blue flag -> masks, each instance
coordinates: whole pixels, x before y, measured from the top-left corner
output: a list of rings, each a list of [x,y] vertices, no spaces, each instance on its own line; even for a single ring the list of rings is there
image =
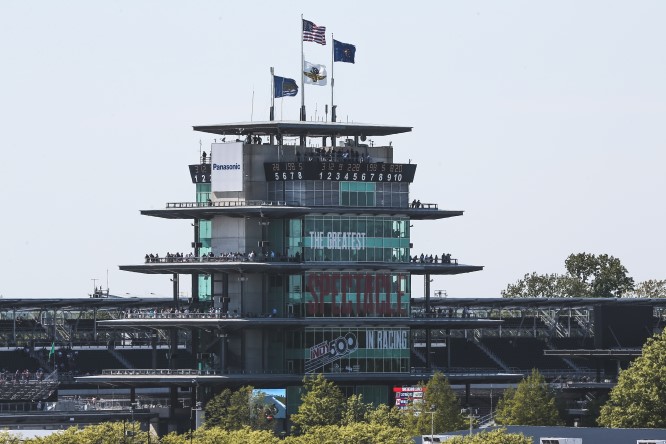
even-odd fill
[[[355,63],[355,56],[356,48],[354,45],[333,40],[334,54],[334,61],[336,62],[340,61],[341,62]]]
[[[278,98],[286,96],[296,96],[298,92],[298,87],[296,81],[293,79],[278,76],[274,76],[274,97]]]

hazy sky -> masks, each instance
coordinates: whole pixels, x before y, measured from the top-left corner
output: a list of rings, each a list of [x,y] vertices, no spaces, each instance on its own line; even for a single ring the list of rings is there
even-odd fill
[[[662,1],[431,1],[333,2],[13,1],[0,2],[0,247],[0,294],[6,297],[84,297],[108,269],[112,294],[170,295],[169,276],[147,276],[118,271],[118,264],[142,263],[145,252],[188,251],[192,236],[190,221],[173,221],[140,216],[139,209],[163,208],[166,202],[194,200],[194,190],[186,167],[197,160],[200,142],[207,148],[214,136],[192,132],[192,125],[267,119],[270,96],[269,66],[274,66],[278,75],[297,78],[300,61],[300,15],[327,28],[328,47],[305,42],[306,60],[330,66],[330,36],[357,46],[356,65],[335,63],[336,99],[341,120],[414,126],[414,132],[375,142],[393,142],[396,160],[419,164],[411,196],[445,209],[466,210],[462,218],[414,223],[413,252],[451,253],[463,263],[486,266],[483,272],[454,277],[435,277],[432,290],[446,290],[450,296],[498,296],[501,290],[528,272],[562,272],[564,259],[572,252],[608,253],[620,258],[636,281],[665,278],[664,265],[666,105],[666,3]],[[320,116],[331,95],[329,88],[306,86],[308,117]],[[277,101],[277,116],[296,121],[300,98]],[[414,278],[413,295],[420,296],[421,277]]]

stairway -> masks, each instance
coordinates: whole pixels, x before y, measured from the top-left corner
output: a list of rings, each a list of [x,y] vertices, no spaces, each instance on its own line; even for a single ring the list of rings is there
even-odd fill
[[[507,372],[511,371],[510,370],[509,366],[505,363],[495,354],[487,347],[483,344],[480,341],[474,334],[471,339],[468,339],[468,341],[473,343],[480,349],[502,369]]]
[[[110,354],[116,358],[126,369],[134,369],[134,368],[133,364],[120,353],[117,350],[113,349],[109,349]]]

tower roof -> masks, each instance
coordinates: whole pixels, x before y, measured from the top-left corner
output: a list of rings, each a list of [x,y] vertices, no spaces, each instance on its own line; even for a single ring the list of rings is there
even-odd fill
[[[330,122],[284,121],[265,121],[261,122],[243,122],[196,126],[192,128],[197,131],[221,135],[243,135],[276,136],[280,135],[285,136],[328,137],[332,136],[339,137],[345,137],[364,136],[368,137],[377,136],[388,136],[412,131],[412,127],[384,125],[356,123]]]

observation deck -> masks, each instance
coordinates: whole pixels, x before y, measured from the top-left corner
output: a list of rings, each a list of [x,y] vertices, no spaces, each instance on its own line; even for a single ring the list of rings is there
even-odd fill
[[[411,132],[412,127],[401,126],[342,122],[285,121],[264,121],[260,122],[246,122],[193,126],[195,131],[227,136],[246,136],[251,135],[280,137],[284,136],[307,137],[362,137],[385,136]]]
[[[297,217],[306,215],[327,214],[362,215],[372,215],[405,216],[413,220],[434,220],[460,216],[465,213],[460,210],[440,210],[436,203],[425,203],[419,208],[409,207],[360,207],[338,206],[306,206],[284,201],[263,201],[251,200],[248,201],[179,202],[166,203],[166,209],[150,210],[141,210],[142,215],[171,219],[210,219],[220,215],[232,217],[257,217],[276,218]]]
[[[188,257],[170,261],[166,258],[160,258],[158,262],[152,262],[134,265],[121,265],[119,270],[148,274],[211,274],[221,272],[282,274],[318,271],[335,271],[363,269],[369,271],[396,271],[409,272],[414,275],[453,275],[483,270],[483,266],[459,264],[454,258],[450,263],[382,262],[346,262],[324,261],[320,262],[312,261],[305,262],[285,261],[218,261],[214,258],[200,257]]]

